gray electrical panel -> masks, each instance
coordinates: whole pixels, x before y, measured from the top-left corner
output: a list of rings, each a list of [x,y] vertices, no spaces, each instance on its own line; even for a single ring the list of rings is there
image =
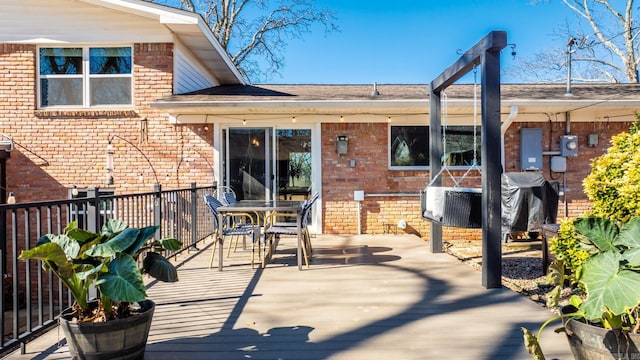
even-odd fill
[[[520,162],[521,166],[521,171],[541,171],[543,166],[542,158],[543,156],[543,133],[542,128],[521,128],[521,143],[520,141],[521,152]]]

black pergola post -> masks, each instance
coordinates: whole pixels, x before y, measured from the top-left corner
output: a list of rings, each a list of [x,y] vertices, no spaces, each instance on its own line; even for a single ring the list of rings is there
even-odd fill
[[[453,64],[432,81],[430,87],[430,175],[433,186],[440,186],[440,179],[433,179],[440,173],[442,152],[440,93],[478,65],[482,66],[481,96],[482,100],[481,132],[482,136],[482,236],[483,261],[482,274],[482,283],[485,288],[501,288],[501,266],[502,262],[501,245],[501,156],[500,139],[500,52],[507,44],[507,36],[505,31],[492,31],[467,51]],[[432,222],[431,227],[431,252],[442,252],[442,225]]]

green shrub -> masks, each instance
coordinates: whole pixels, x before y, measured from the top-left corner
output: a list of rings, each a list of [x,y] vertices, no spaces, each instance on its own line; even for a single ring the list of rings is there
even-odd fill
[[[636,121],[630,128],[628,132],[624,132],[612,137],[611,145],[605,154],[593,160],[591,166],[591,172],[583,182],[584,191],[591,202],[591,215],[625,223],[632,217],[640,215],[640,122]],[[639,114],[635,117],[640,120]]]
[[[582,263],[589,257],[589,253],[581,248],[577,233],[574,224],[575,219],[564,219],[560,221],[560,225],[557,237],[550,239],[549,249],[557,261],[562,261],[564,266],[567,271],[567,275],[571,283],[575,283],[576,281],[575,277]]]

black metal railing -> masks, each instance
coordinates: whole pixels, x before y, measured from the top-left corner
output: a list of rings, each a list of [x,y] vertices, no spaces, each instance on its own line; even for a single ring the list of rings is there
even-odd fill
[[[17,257],[22,250],[31,248],[40,237],[49,233],[60,234],[68,223],[77,220],[80,227],[97,232],[108,219],[119,218],[132,227],[159,225],[158,238],[173,237],[183,241],[182,249],[164,255],[170,257],[184,251],[197,250],[197,244],[212,234],[215,222],[203,200],[205,194],[215,192],[214,187],[198,187],[192,183],[191,188],[163,191],[157,185],[152,192],[121,195],[105,195],[98,189],[89,189],[86,196],[62,200],[0,205],[0,269],[3,275],[3,284],[0,288],[0,328],[2,335],[0,342],[0,354],[24,344],[40,332],[55,324],[61,311],[72,304],[71,295],[61,282],[48,271],[44,271],[39,261],[19,261]]]

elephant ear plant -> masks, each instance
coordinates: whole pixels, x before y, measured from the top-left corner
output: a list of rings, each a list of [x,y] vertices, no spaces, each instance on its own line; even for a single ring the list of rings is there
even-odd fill
[[[575,220],[574,226],[578,235],[579,247],[589,253],[588,257],[578,268],[575,277],[581,294],[572,296],[569,301],[570,305],[564,307],[559,315],[552,317],[541,326],[537,336],[523,327],[525,345],[535,359],[545,359],[538,342],[541,332],[551,321],[563,319],[563,326],[571,319],[620,333],[637,333],[640,329],[639,321],[640,308],[640,217],[635,217],[621,225],[603,217],[584,217]],[[560,291],[565,284],[565,271],[562,261],[558,261],[549,269],[549,278],[553,280],[556,288],[550,292],[551,304],[556,306]],[[563,327],[558,331],[569,331]]]
[[[66,226],[62,235],[47,234],[41,237],[34,248],[23,251],[18,259],[37,259],[42,261],[42,265],[45,270],[50,270],[67,286],[75,300],[73,317],[80,322],[100,322],[129,316],[129,303],[145,300],[146,290],[142,277],[145,273],[161,281],[174,282],[178,280],[176,268],[163,256],[155,251],[162,250],[176,251],[182,246],[181,242],[173,238],[158,240],[152,239],[158,227],[130,228],[121,220],[109,220],[103,227],[100,233],[95,233],[78,228],[75,221]],[[88,301],[89,291],[93,285],[99,291],[98,309],[91,307]],[[138,264],[138,258],[144,254],[141,268]]]

